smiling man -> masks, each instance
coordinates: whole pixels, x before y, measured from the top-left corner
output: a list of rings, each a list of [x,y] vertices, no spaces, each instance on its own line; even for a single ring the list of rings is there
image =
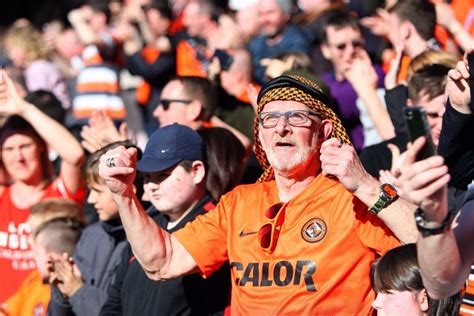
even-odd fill
[[[231,309],[234,314],[352,314],[370,315],[374,294],[371,290],[368,277],[371,263],[378,255],[399,244],[389,228],[404,242],[413,241],[416,234],[412,216],[413,207],[395,196],[388,196],[385,189],[363,169],[340,121],[328,105],[327,98],[316,84],[304,78],[296,76],[282,76],[274,79],[262,88],[258,99],[257,118],[254,125],[257,157],[265,171],[258,183],[240,186],[222,197],[216,209],[199,217],[174,234],[167,233],[146,216],[131,188],[131,181],[136,168],[136,151],[119,148],[107,153],[102,157],[100,171],[116,201],[134,252],[149,277],[160,282],[196,271],[207,278],[227,261],[231,265],[232,289]]]

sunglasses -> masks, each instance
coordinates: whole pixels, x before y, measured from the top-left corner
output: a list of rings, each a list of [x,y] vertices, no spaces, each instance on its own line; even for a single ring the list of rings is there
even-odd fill
[[[164,108],[162,109],[166,111],[169,109],[170,104],[174,102],[179,103],[189,104],[193,101],[192,100],[174,99],[161,99],[160,105]]]
[[[266,252],[271,253],[273,252],[276,246],[283,222],[284,218],[284,212],[283,203],[280,203],[273,205],[265,211],[265,215],[270,221],[261,227],[258,233],[258,237],[261,248]]]
[[[348,45],[351,44],[353,48],[358,49],[363,48],[365,43],[364,42],[363,40],[353,40],[352,42],[337,44],[339,45],[334,45],[337,49],[342,51],[345,50]]]

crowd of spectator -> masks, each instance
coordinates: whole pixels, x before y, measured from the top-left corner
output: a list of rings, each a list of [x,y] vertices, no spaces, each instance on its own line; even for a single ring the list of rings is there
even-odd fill
[[[383,1],[297,0],[89,0],[81,2],[61,19],[51,19],[42,26],[21,17],[0,32],[0,315],[227,315],[231,314],[412,315],[474,315],[474,248],[469,241],[473,238],[474,155],[472,85],[474,69],[474,0],[387,0]],[[425,118],[426,137],[415,139],[405,117],[408,109],[418,109]],[[432,157],[421,159],[417,155],[429,141],[436,147]]]

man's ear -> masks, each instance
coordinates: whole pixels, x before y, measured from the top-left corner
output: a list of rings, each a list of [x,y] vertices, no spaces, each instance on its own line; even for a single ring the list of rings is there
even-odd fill
[[[205,181],[205,177],[206,173],[204,163],[201,161],[197,160],[192,163],[192,168],[190,172],[192,173],[194,180],[193,182],[196,184],[200,184],[201,182]]]
[[[325,59],[330,60],[331,58],[331,53],[328,45],[326,44],[328,43],[322,43],[320,46],[321,51]]]
[[[402,40],[406,40],[411,36],[413,32],[416,32],[416,30],[413,24],[407,21],[404,21],[400,26],[400,37]]]
[[[323,120],[320,125],[318,137],[323,141],[331,137],[333,130],[333,122],[330,120]]]
[[[320,125],[318,132],[317,147],[320,148],[325,140],[329,139],[331,137],[333,129],[333,122],[329,120],[323,120]]]
[[[201,102],[197,100],[193,100],[190,104],[187,105],[187,111],[186,111],[188,119],[192,121],[197,121],[202,116],[203,108],[202,104]]]

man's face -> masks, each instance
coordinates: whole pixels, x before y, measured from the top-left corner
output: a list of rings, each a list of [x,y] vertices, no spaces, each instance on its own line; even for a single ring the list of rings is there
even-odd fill
[[[318,136],[322,126],[321,121],[317,116],[310,115],[308,121],[301,126],[291,126],[284,117],[280,117],[275,127],[271,128],[265,128],[259,125],[259,138],[268,160],[270,164],[277,173],[291,175],[302,173],[319,168],[319,147],[320,137]],[[308,107],[301,103],[293,101],[272,101],[265,106],[261,113],[276,112],[285,112],[295,110],[308,110]]]
[[[330,25],[326,30],[327,42],[323,44],[322,49],[325,58],[331,61],[336,73],[342,72],[343,69],[347,68],[358,55],[360,50],[364,49],[364,41],[360,31],[349,26],[338,29]]]
[[[197,185],[194,180],[193,173],[186,171],[182,166],[178,165],[171,168],[160,172],[148,173],[144,173],[144,190],[146,195],[154,207],[162,213],[166,214],[173,217],[173,214],[180,214],[188,209],[196,195]]]
[[[427,114],[428,123],[430,127],[432,136],[433,142],[438,147],[440,135],[442,127],[442,117],[445,111],[446,94],[442,94],[430,100],[427,94],[424,94],[419,100],[417,106],[420,106],[424,108]]]
[[[163,17],[159,11],[155,9],[148,9],[146,12],[146,20],[149,27],[152,32],[156,35],[165,35],[168,29],[170,22],[167,18]]]
[[[92,29],[93,31],[98,32],[103,32],[106,28],[107,25],[106,20],[105,14],[93,10],[90,6],[86,5],[81,8],[82,14],[85,20]]]
[[[206,14],[199,12],[199,3],[195,2],[190,2],[185,8],[183,14],[183,23],[189,36],[194,37],[203,37],[203,35],[207,25],[210,21],[210,17]]]
[[[257,9],[258,15],[258,20],[260,27],[261,33],[269,37],[273,37],[279,34],[284,27],[288,21],[288,18],[282,10],[277,4],[276,0],[261,0],[258,5]]]
[[[192,120],[189,118],[188,111],[188,107],[191,100],[190,99],[185,92],[182,84],[177,80],[173,80],[166,85],[162,91],[161,98],[162,102],[158,106],[153,113],[153,116],[159,120],[161,127],[176,123],[191,127]],[[172,102],[167,102],[171,100],[175,100]]]

